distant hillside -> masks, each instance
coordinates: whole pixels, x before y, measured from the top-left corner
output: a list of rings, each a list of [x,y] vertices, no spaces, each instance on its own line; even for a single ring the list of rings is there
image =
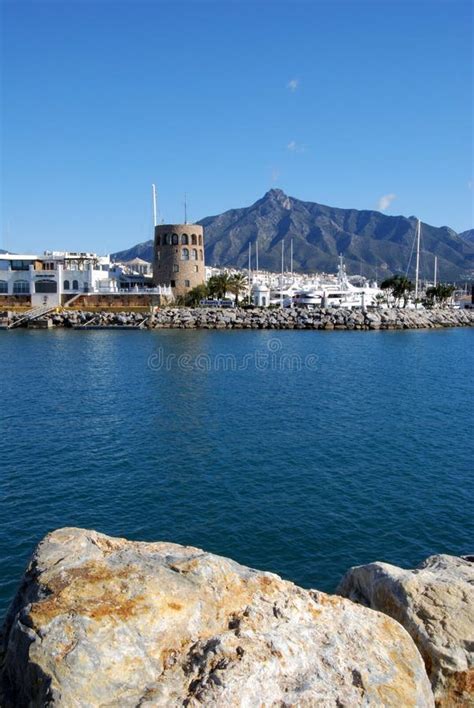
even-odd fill
[[[120,261],[125,262],[138,257],[150,262],[153,260],[153,240],[149,240],[138,244],[127,249],[113,254],[111,254],[111,258],[116,261]]]
[[[278,271],[281,266],[281,242],[285,241],[285,267],[289,268],[290,242],[293,238],[294,270],[335,272],[339,253],[343,253],[348,274],[362,274],[380,279],[392,273],[405,272],[412,252],[416,221],[415,217],[391,216],[375,211],[336,208],[296,199],[277,189],[272,189],[250,207],[230,210],[219,215],[208,217],[199,222],[205,229],[206,263],[212,265],[246,267],[248,260],[248,242],[252,242],[253,254],[258,237],[260,268]],[[421,270],[422,277],[429,277],[433,274],[434,256],[438,256],[439,276],[443,279],[459,279],[474,271],[474,245],[448,227],[438,227],[422,224],[422,247]],[[112,255],[116,260],[128,260],[137,256],[152,261],[152,240]],[[410,275],[414,268],[414,257],[411,257]]]
[[[474,244],[474,229],[470,229],[459,234],[460,238],[467,242],[468,243]]]

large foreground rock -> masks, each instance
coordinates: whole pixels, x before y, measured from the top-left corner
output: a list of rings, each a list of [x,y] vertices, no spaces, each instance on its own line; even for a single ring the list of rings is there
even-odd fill
[[[421,656],[406,631],[396,621],[341,598],[302,589],[273,575],[243,567],[232,561],[194,548],[165,543],[141,543],[111,538],[95,532],[69,528],[58,530],[45,538],[36,551],[7,618],[4,630],[3,704],[7,706],[45,705],[76,706],[282,706],[433,706],[433,698]]]
[[[338,588],[340,594],[364,605],[387,614],[402,624],[414,639],[424,659],[432,684],[437,706],[465,705],[474,706],[474,563],[464,558],[443,555],[431,556],[414,570],[406,570],[384,563],[377,563],[351,568],[342,580]]]

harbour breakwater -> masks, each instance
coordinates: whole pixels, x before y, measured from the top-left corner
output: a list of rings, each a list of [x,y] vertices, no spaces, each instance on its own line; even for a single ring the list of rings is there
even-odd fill
[[[189,308],[181,307],[157,309],[153,314],[122,311],[117,313],[106,312],[64,311],[51,314],[37,322],[37,326],[93,329],[111,327],[146,329],[172,328],[179,329],[272,329],[276,330],[295,329],[330,330],[383,330],[428,329],[451,327],[466,327],[474,325],[474,310],[443,308],[412,310],[399,308],[367,311],[343,309],[319,309],[311,310],[300,308],[269,309],[261,308],[250,309],[238,308],[227,309],[207,308]],[[13,314],[6,321],[9,325],[20,321],[21,315]],[[28,321],[23,321],[19,326],[28,326]]]
[[[46,536],[35,551],[5,621],[1,637],[0,700],[2,706],[189,706],[397,706],[471,706],[474,700],[474,589],[474,557],[431,556],[414,570],[406,570],[381,562],[349,569],[334,595],[304,589],[271,573],[255,570],[198,548],[163,542],[143,543],[76,528],[62,528]]]

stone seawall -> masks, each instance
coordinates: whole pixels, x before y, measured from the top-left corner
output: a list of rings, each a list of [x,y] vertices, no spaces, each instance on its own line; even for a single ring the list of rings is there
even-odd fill
[[[167,328],[190,329],[271,329],[282,330],[287,329],[352,330],[393,330],[474,326],[474,310],[442,308],[427,310],[410,310],[398,309],[369,311],[337,309],[322,309],[310,310],[298,308],[288,309],[263,309],[166,308],[157,310],[153,316],[145,313],[124,312],[114,313],[103,312],[95,313],[84,311],[66,311],[50,315],[53,327],[99,326],[106,327],[116,326],[154,329]],[[21,315],[13,315],[10,320],[12,322]]]

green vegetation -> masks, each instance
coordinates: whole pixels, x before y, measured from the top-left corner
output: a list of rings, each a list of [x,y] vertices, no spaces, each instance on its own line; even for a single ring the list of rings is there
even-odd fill
[[[430,304],[439,303],[444,303],[451,298],[455,290],[455,286],[453,285],[440,283],[436,286],[429,287],[426,291],[426,295],[427,299]]]
[[[211,298],[222,299],[226,297],[227,293],[235,295],[236,304],[238,305],[240,297],[247,289],[248,283],[246,276],[242,273],[237,273],[232,275],[226,271],[216,276],[212,276],[206,284],[202,284],[192,289],[185,297],[185,304],[191,306],[197,306],[202,299]]]
[[[414,289],[413,283],[407,278],[401,275],[395,275],[383,281],[380,286],[382,290],[390,290],[398,305],[400,301],[403,301],[403,307],[406,307],[409,295]]]

